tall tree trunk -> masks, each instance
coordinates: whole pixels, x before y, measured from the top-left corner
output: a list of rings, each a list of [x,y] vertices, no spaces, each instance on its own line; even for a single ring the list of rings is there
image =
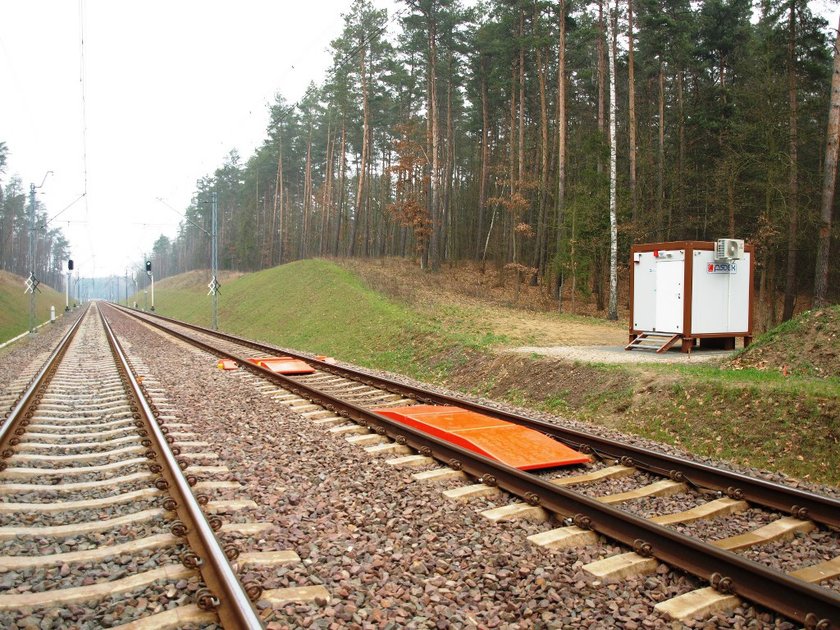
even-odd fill
[[[359,50],[360,62],[360,73],[363,107],[363,122],[362,147],[359,165],[353,229],[353,236],[349,245],[349,255],[354,257],[356,249],[356,234],[361,216],[363,212],[365,179],[368,158],[369,126],[369,115],[367,81],[365,58],[366,47],[362,45]]]
[[[337,207],[337,213],[333,254],[334,256],[338,256],[340,251],[341,237],[341,233],[344,211],[346,182],[345,184],[346,170],[346,122],[343,116],[342,118],[341,147],[339,160],[340,170],[338,178],[339,196]]]
[[[549,143],[548,118],[544,56],[542,48],[537,48],[537,70],[540,100],[540,133],[541,153],[539,179],[539,207],[534,264],[535,269],[531,284],[536,285],[538,278],[544,274],[546,261],[547,237],[546,215],[547,209],[547,194],[549,171]],[[535,23],[539,19],[535,8]]]
[[[301,237],[299,248],[299,258],[304,259],[308,257],[309,253],[309,237],[312,193],[311,160],[311,153],[312,143],[310,130],[307,140],[307,148],[305,169],[304,182],[304,190],[303,211]]]
[[[479,188],[479,202],[477,222],[476,241],[475,257],[478,258],[481,254],[481,239],[484,228],[484,220],[486,209],[486,202],[487,196],[486,191],[488,170],[489,166],[488,162],[489,150],[488,146],[490,133],[489,124],[488,98],[484,64],[485,60],[482,56],[481,63],[481,76],[482,122],[481,161],[481,166]]]
[[[784,322],[793,316],[796,295],[797,281],[796,274],[798,242],[798,128],[797,120],[798,102],[796,72],[796,0],[790,0],[788,27],[787,58],[788,66],[789,124],[789,152],[790,156],[789,175],[789,197],[788,201],[789,221],[787,262],[783,312],[782,317]]]
[[[676,203],[679,225],[683,226],[684,214],[683,177],[685,162],[685,128],[684,105],[684,71],[680,70],[677,74],[678,125],[678,141],[677,162],[676,191]],[[668,238],[671,238],[670,228]]]
[[[617,321],[617,227],[616,188],[617,174],[616,159],[617,155],[616,126],[616,94],[615,65],[614,16],[608,7],[607,34],[609,57],[609,114],[610,136],[610,195],[609,199],[610,229],[610,288],[608,312],[608,319]]]
[[[519,98],[518,139],[518,186],[520,191],[524,180],[525,157],[525,144],[524,140],[525,132],[525,70],[524,72],[525,60],[524,29],[524,10],[520,7],[519,36],[519,53],[518,76]]]
[[[665,153],[665,114],[664,63],[660,57],[659,62],[658,91],[658,152],[657,175],[657,215],[658,239],[662,241],[664,234],[663,227],[665,223],[665,191],[664,187]]]
[[[432,228],[429,246],[429,264],[431,269],[435,271],[439,268],[440,262],[439,223],[439,180],[441,172],[440,165],[440,138],[437,90],[437,45],[435,3],[432,3],[429,15],[428,41],[429,49],[429,88],[427,112],[431,123],[431,161],[430,194],[430,219],[432,223]]]
[[[604,0],[598,0],[598,22],[597,55],[598,59],[597,72],[598,101],[597,124],[599,142],[604,139],[605,125],[605,108],[606,56],[604,43],[605,35],[605,29],[603,7]],[[597,162],[597,171],[599,175],[603,172],[603,167],[600,148],[599,148]]]
[[[269,259],[269,267],[275,266],[274,250],[275,242],[277,235],[278,205],[282,204],[283,188],[283,168],[282,155],[283,151],[282,144],[282,130],[278,128],[278,163],[275,182],[275,189],[273,201],[273,210],[271,228],[270,248]]]
[[[817,248],[813,304],[817,309],[826,305],[829,274],[829,254],[837,170],[838,150],[840,143],[840,25],[838,25],[838,34],[835,43],[830,105],[829,110],[822,191],[820,221]]]
[[[324,256],[326,249],[326,241],[329,230],[329,223],[331,212],[331,196],[332,168],[334,145],[334,140],[332,136],[331,123],[332,121],[331,116],[328,120],[327,128],[325,169],[323,185],[321,226],[318,237],[318,256]]]
[[[629,157],[630,177],[629,181],[631,201],[631,218],[634,230],[638,230],[638,209],[637,172],[636,162],[637,156],[636,138],[637,128],[635,105],[635,82],[634,47],[633,0],[628,0],[628,113]]]
[[[556,221],[556,240],[557,272],[555,283],[555,297],[558,302],[558,311],[562,311],[563,259],[565,236],[565,198],[566,176],[566,138],[567,134],[566,123],[567,116],[566,109],[566,0],[559,0],[558,71],[557,127],[558,131],[557,170]]]

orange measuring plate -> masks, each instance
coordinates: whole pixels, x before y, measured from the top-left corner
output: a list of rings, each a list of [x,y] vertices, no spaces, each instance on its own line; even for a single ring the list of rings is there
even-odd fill
[[[277,373],[286,375],[301,374],[310,374],[316,372],[316,370],[303,361],[289,357],[282,357],[260,358],[247,358],[248,361]]]
[[[217,367],[222,370],[234,370],[238,368],[238,364],[234,360],[228,359],[222,359],[217,362]]]
[[[440,439],[522,470],[546,468],[591,462],[589,456],[576,451],[541,433],[523,426],[452,406],[417,405],[413,406],[373,410],[377,413]]]

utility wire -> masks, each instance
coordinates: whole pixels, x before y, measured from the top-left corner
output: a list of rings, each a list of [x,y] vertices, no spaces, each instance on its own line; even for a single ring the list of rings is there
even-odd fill
[[[83,195],[86,200],[85,204],[87,213],[87,188],[88,182],[87,159],[87,132],[86,109],[86,91],[85,80],[84,21],[85,17],[84,0],[79,0],[79,21],[80,43],[80,83],[81,93],[82,123],[83,159],[84,191]]]
[[[83,193],[68,205],[60,211],[50,218],[40,226],[41,229],[45,228],[45,227],[63,213],[69,209],[79,201],[86,196],[87,192]]]

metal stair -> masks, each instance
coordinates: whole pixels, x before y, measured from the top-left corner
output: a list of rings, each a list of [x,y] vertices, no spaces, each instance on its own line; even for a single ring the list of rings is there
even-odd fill
[[[649,332],[642,332],[624,348],[628,351],[637,349],[640,350],[653,351],[657,353],[664,353],[682,338],[680,334],[653,332]]]

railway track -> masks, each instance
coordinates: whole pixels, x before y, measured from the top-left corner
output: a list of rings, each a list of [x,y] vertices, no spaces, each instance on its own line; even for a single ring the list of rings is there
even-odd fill
[[[191,454],[173,443],[178,425],[154,418],[161,414],[148,400],[112,330],[94,304],[70,328],[39,371],[9,406],[0,433],[0,626],[6,628],[111,627],[119,625],[130,628],[195,627],[258,628],[263,626],[231,563],[238,551],[220,544],[215,534],[223,525],[206,493],[215,487],[213,482],[199,481]]]
[[[448,465],[416,475],[421,480],[468,478],[481,482],[448,491],[449,496],[467,498],[504,490],[525,499],[485,516],[501,520],[519,517],[556,520],[565,525],[530,537],[534,543],[551,547],[590,544],[597,532],[634,550],[586,568],[594,575],[608,578],[651,569],[654,558],[699,577],[712,585],[665,604],[659,609],[678,618],[734,603],[736,596],[761,605],[812,628],[835,628],[840,624],[840,600],[836,578],[840,573],[840,556],[784,573],[757,561],[756,548],[819,529],[823,535],[835,536],[840,517],[840,503],[835,499],[634,447],[420,389],[266,345],[167,319],[131,314],[219,357],[231,359],[278,385],[265,387],[277,401],[373,452],[416,453],[392,462],[429,464],[430,458]],[[593,455],[597,463],[582,475],[579,470],[532,474],[509,468],[374,414],[371,409],[417,403],[455,405],[530,426]],[[246,363],[246,357],[280,355],[299,357],[318,368],[313,375],[286,377]],[[716,517],[744,513],[760,526],[736,535],[710,540],[703,527]],[[689,496],[675,512],[668,496]],[[833,589],[819,586],[821,582],[835,585]]]

